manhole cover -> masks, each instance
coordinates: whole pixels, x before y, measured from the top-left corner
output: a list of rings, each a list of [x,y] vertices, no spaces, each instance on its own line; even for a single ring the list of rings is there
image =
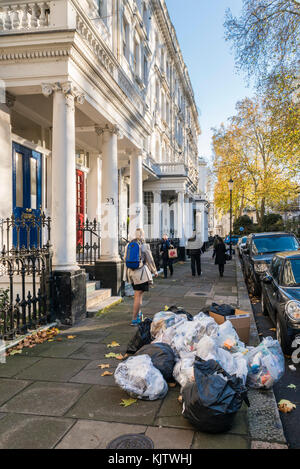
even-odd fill
[[[129,435],[124,435],[117,438],[113,440],[108,444],[107,449],[153,449],[154,445],[153,441],[149,438],[141,434],[127,434]]]

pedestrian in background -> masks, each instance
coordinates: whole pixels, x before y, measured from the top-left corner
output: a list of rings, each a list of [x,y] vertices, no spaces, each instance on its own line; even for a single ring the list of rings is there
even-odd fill
[[[190,256],[191,260],[191,264],[192,276],[196,276],[196,270],[197,268],[197,273],[200,277],[202,272],[201,265],[201,254],[206,251],[205,250],[205,243],[203,243],[201,238],[199,234],[198,236],[194,230],[194,236],[188,240],[187,248],[188,252],[189,257]]]
[[[215,241],[214,244],[213,258],[215,258],[215,264],[219,266],[219,269],[220,277],[224,277],[224,272],[226,261],[226,249],[227,251],[225,244],[223,240],[220,236],[217,236]]]
[[[173,244],[172,244],[171,240],[168,239],[168,235],[164,233],[163,237],[160,250],[160,254],[162,258],[163,262],[164,278],[166,279],[168,276],[168,267],[170,272],[171,277],[172,277],[174,272],[173,265],[173,260],[169,258],[169,250],[174,248]]]
[[[144,291],[145,292],[149,291],[149,284],[153,284],[152,273],[156,278],[158,275],[155,263],[149,245],[145,243],[145,237],[143,229],[137,229],[131,242],[126,245],[125,252],[125,264],[123,280],[131,283],[134,291],[134,300],[133,309],[132,326],[138,326],[142,321],[142,314],[141,310]]]

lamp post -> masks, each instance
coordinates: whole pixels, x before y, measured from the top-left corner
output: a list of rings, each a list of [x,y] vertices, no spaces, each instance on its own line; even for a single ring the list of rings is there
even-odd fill
[[[230,194],[230,257],[232,257],[232,194],[234,181],[233,181],[231,177],[228,183]]]

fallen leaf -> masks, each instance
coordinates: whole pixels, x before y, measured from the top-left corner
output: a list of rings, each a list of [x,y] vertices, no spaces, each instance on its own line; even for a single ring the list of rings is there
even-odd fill
[[[100,367],[98,368],[105,369],[110,368],[110,365],[108,364],[101,364],[97,366]]]
[[[106,371],[100,375],[103,377],[107,376],[111,376],[114,374],[112,372]]]
[[[280,401],[278,405],[279,411],[280,411],[284,413],[289,413],[296,409],[296,405],[289,401],[284,399]]]
[[[106,354],[105,357],[106,358],[117,358],[118,354],[114,353],[111,352],[111,353]]]
[[[296,391],[297,387],[297,386],[293,384],[288,385],[290,386],[286,386],[290,389],[295,389]]]
[[[165,311],[168,311],[169,308],[166,304],[165,309]]]
[[[179,403],[182,403],[183,400],[182,395],[179,395],[178,400]]]
[[[124,358],[125,357],[121,354],[118,354],[118,356],[117,354],[115,358],[118,360],[123,360]]]
[[[48,342],[53,342],[55,340],[53,339],[48,339]]]
[[[130,398],[132,399],[122,399],[122,402],[120,404],[121,406],[126,407],[130,406],[136,403],[137,401],[137,399]]]
[[[115,341],[111,342],[113,343],[107,345],[108,348],[120,347],[120,344]]]
[[[276,328],[271,328],[268,330],[275,332],[276,332]]]
[[[66,337],[68,338],[67,339],[71,340],[75,338],[76,338],[76,336],[70,335]]]
[[[12,350],[10,353],[11,356],[18,354],[21,354],[22,352],[22,350]]]
[[[61,338],[57,338],[56,340],[60,342],[64,339]]]

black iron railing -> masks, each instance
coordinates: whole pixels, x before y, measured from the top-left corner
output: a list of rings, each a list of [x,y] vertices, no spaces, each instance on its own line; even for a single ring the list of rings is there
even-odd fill
[[[29,248],[34,246],[36,248],[41,249],[50,245],[51,229],[51,218],[46,216],[45,213],[35,214],[31,209],[27,209],[20,217],[15,217],[14,214],[7,218],[0,221],[0,248],[6,247],[6,251],[8,251],[12,248],[18,250],[24,248]]]
[[[101,238],[100,229],[100,225],[96,219],[90,221],[87,219],[85,223],[77,223],[77,231],[80,235],[81,241],[77,245],[76,249],[77,255],[77,260],[78,264],[83,265],[92,264],[96,262],[96,260],[100,258]]]
[[[52,255],[50,243],[50,226],[51,220],[43,214],[39,216],[33,215],[24,223],[24,218],[17,219],[13,216],[2,221],[2,233],[9,247],[3,245],[0,252],[0,338],[4,340],[11,340],[18,336],[54,320],[51,301],[52,277]],[[21,238],[28,245],[20,247]],[[32,238],[36,241],[37,247],[31,245]],[[27,227],[31,226],[33,233]],[[25,230],[26,236],[24,234],[21,230]]]

